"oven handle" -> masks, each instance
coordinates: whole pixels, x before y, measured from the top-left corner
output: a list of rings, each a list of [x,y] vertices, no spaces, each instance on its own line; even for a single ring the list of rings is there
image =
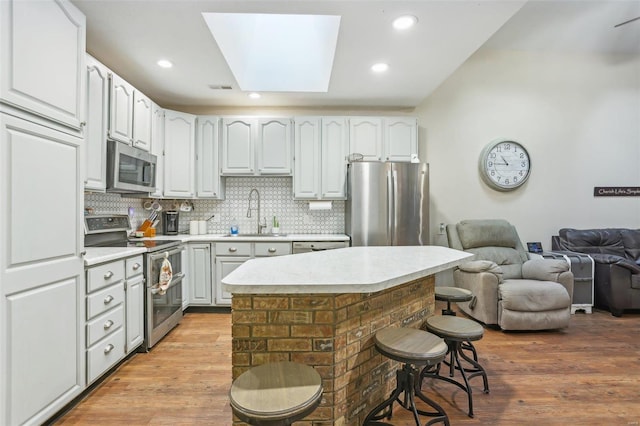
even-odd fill
[[[177,248],[169,251],[153,253],[154,254],[149,254],[149,256],[152,261],[163,258],[166,256],[170,256],[176,254],[178,254],[184,251],[184,246],[181,246]]]
[[[173,276],[172,280],[168,288],[167,287],[167,291],[182,281],[185,275],[183,272],[179,272]],[[149,287],[149,291],[150,289],[151,294],[157,294],[159,290],[159,283],[157,283]]]

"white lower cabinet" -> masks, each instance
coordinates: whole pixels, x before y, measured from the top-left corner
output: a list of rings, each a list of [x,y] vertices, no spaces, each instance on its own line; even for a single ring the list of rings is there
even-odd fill
[[[86,322],[86,331],[87,339],[86,344],[87,386],[92,383],[122,359],[126,352],[126,348],[125,287],[125,260],[118,260],[87,269]]]
[[[223,290],[221,280],[246,261],[251,259],[251,257],[242,256],[234,257],[223,256],[225,257],[215,257],[216,275],[216,282],[215,286],[216,292],[216,305],[227,306],[231,306],[232,294]]]
[[[143,255],[125,259],[125,269],[126,279],[125,286],[126,298],[125,302],[126,308],[126,354],[131,353],[143,343],[144,339],[144,305],[145,283],[143,273]]]
[[[190,272],[189,285],[190,289],[189,294],[189,304],[196,306],[209,306],[213,304],[212,291],[212,257],[211,244],[207,243],[198,243],[196,244],[189,244],[188,248],[189,254],[189,274]]]

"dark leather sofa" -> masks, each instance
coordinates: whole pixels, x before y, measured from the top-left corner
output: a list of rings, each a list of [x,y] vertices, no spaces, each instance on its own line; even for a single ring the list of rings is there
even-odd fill
[[[640,309],[640,230],[620,228],[594,229],[587,229],[583,230],[567,228],[559,230],[559,235],[553,238],[552,247],[554,251],[568,251],[588,254],[594,259],[595,265],[594,285],[595,301],[596,308],[608,310],[615,316],[621,316],[624,310],[631,309]]]

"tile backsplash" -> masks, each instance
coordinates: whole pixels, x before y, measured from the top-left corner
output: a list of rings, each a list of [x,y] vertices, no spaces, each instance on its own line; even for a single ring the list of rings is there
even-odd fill
[[[308,201],[293,200],[292,177],[226,177],[226,200],[189,200],[194,204],[191,212],[179,211],[180,233],[189,233],[189,220],[205,220],[216,215],[207,222],[208,233],[220,234],[228,233],[232,222],[236,222],[241,233],[257,233],[257,203],[255,194],[251,202],[251,218],[246,218],[249,205],[249,193],[253,187],[260,192],[261,218],[266,216],[267,227],[266,232],[270,232],[273,216],[276,216],[280,224],[280,233],[337,233],[341,234],[345,232],[345,201],[333,201],[331,210],[310,210]],[[129,207],[133,207],[132,225],[136,229],[150,213],[142,205],[150,199],[127,198],[113,193],[85,193],[85,208],[92,208],[95,214],[127,214]],[[183,200],[159,200],[164,210],[170,210],[178,207]],[[162,228],[160,223],[157,230],[161,232]]]

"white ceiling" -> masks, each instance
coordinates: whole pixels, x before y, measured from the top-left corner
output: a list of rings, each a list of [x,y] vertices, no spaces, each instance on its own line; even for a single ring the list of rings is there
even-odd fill
[[[579,0],[518,1],[493,0],[351,1],[329,0],[250,1],[240,0],[72,0],[87,16],[87,51],[164,107],[199,107],[257,106],[410,109],[418,105],[471,55],[479,49],[503,49],[640,54],[640,20],[614,29],[615,24],[640,16],[640,0],[585,1]],[[323,14],[342,16],[332,74],[328,93],[264,93],[260,100],[251,100],[241,91],[202,17],[202,12]],[[391,20],[407,12],[418,17],[418,26],[400,34],[391,28]],[[369,69],[374,62],[387,62],[391,68],[383,75],[373,75]],[[157,60],[165,58],[174,62],[174,68],[164,70],[156,65]],[[209,85],[231,85],[233,90],[212,90]],[[301,56],[306,52],[290,52]]]

